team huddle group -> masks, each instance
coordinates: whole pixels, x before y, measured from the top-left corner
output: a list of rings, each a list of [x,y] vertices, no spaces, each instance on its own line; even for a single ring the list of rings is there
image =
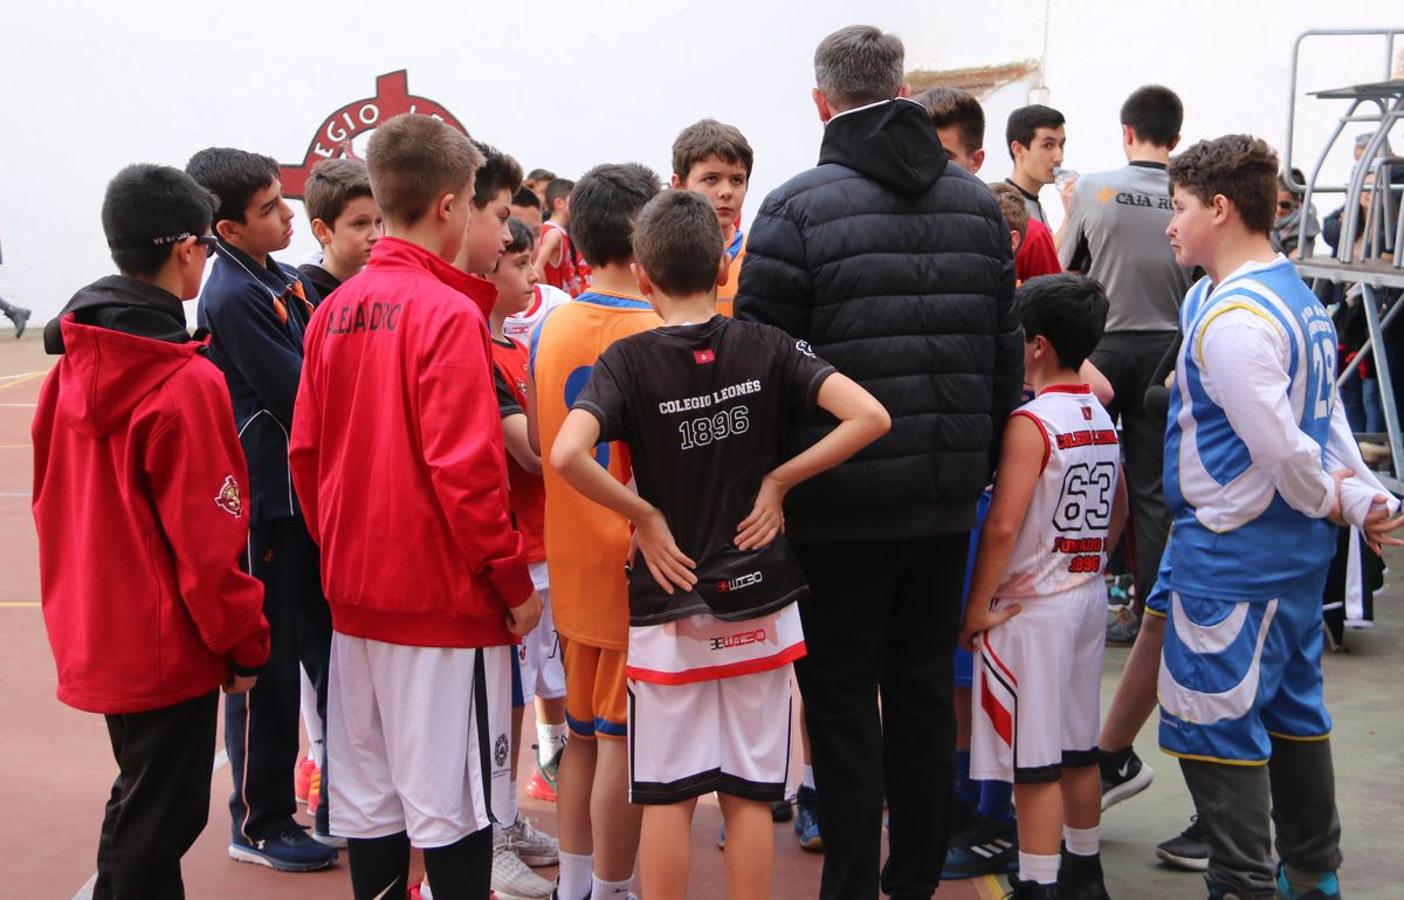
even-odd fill
[[[818,165],[776,188],[742,229],[753,151],[738,129],[707,118],[683,129],[673,145],[671,188],[639,163],[598,165],[575,182],[536,170],[430,116],[400,115],[373,131],[364,160],[328,159],[310,173],[304,200],[321,258],[296,268],[273,259],[293,235],[275,161],[250,151],[209,147],[185,166],[129,165],[108,184],[101,221],[118,272],[80,290],[44,332],[58,363],[43,385],[33,428],[43,604],[63,703],[105,715],[119,771],[101,828],[95,898],[183,898],[180,862],[206,824],[221,687],[232,789],[230,857],[290,872],[329,867],[345,849],[355,898],[632,897],[635,868],[646,900],[685,896],[696,798],[717,794],[728,897],[771,895],[775,821],[791,818],[805,848],[825,851],[821,898],[930,897],[941,879],[1007,872],[1014,897],[1107,898],[1098,848],[1101,808],[1144,789],[1152,775],[1129,748],[1159,699],[1161,747],[1178,758],[1199,815],[1187,864],[1204,869],[1210,897],[1338,898],[1339,834],[1321,677],[1321,593],[1340,524],[1351,524],[1378,551],[1399,507],[1362,462],[1335,393],[1337,339],[1329,317],[1271,241],[1279,161],[1263,141],[1237,134],[1175,150],[1184,110],[1166,87],[1139,88],[1121,109],[1126,168],[1059,182],[1067,221],[1054,235],[1038,200],[1061,166],[1066,124],[1056,109],[1024,106],[1007,123],[1013,178],[981,183],[985,116],[971,94],[942,88],[909,98],[897,37],[858,25],[828,35],[816,50],[814,103],[825,128]],[[1146,615],[1107,721],[1099,720],[1109,558],[1123,558]],[[533,701],[536,747],[526,792],[557,804],[558,839],[517,812],[519,742]],[[791,779],[792,721],[803,721],[804,772]],[[191,335],[181,301],[198,297],[198,329]],[[315,817],[311,835],[293,819],[300,799]],[[531,868],[559,864],[554,883]]]

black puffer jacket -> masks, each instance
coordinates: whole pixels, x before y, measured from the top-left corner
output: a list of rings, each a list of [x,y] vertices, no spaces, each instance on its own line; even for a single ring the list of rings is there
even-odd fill
[[[818,166],[786,182],[767,197],[751,226],[735,307],[737,317],[773,324],[810,343],[816,353],[874,394],[891,413],[892,431],[849,462],[795,489],[787,502],[789,536],[798,541],[901,539],[965,531],[973,525],[975,501],[990,476],[1004,420],[1018,403],[1022,381],[1022,336],[1013,305],[1014,271],[1008,227],[989,188],[949,161],[921,105],[901,99],[837,115],[826,127]],[[833,424],[828,416],[818,416],[791,437],[794,453],[814,444]]]

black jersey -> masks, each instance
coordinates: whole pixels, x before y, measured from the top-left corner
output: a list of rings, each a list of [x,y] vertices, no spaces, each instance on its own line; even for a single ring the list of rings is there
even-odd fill
[[[651,625],[705,612],[727,621],[764,615],[808,594],[807,583],[782,534],[767,547],[743,552],[734,546],[737,525],[749,514],[764,476],[783,461],[784,437],[792,423],[812,410],[822,381],[835,369],[815,357],[807,345],[770,326],[716,316],[704,324],[656,328],[618,341],[598,357],[589,382],[572,407],[592,412],[600,422],[602,440],[629,443],[638,494],[662,511],[681,550],[696,562],[698,582],[692,593],[664,594],[642,561],[634,566],[629,579],[630,625]]]

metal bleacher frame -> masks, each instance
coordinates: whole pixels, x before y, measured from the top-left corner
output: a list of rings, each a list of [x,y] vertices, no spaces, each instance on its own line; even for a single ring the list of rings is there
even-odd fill
[[[1400,412],[1396,404],[1382,329],[1404,309],[1404,301],[1394,303],[1387,311],[1381,309],[1384,290],[1404,288],[1404,217],[1396,207],[1395,192],[1391,190],[1394,172],[1404,171],[1404,159],[1383,156],[1391,130],[1404,120],[1404,78],[1391,78],[1397,37],[1404,36],[1404,26],[1393,28],[1346,28],[1310,29],[1299,34],[1293,46],[1284,169],[1284,178],[1295,191],[1304,192],[1302,208],[1309,211],[1314,193],[1342,193],[1347,211],[1357,209],[1364,190],[1371,190],[1371,203],[1360,260],[1356,259],[1357,215],[1343,214],[1337,258],[1292,258],[1304,278],[1314,281],[1359,284],[1368,327],[1368,338],[1355,358],[1342,372],[1336,384],[1341,385],[1371,353],[1374,357],[1391,456],[1389,475],[1380,479],[1395,494],[1404,493],[1404,444],[1401,440]],[[1316,160],[1304,184],[1296,184],[1291,174],[1298,74],[1303,41],[1313,37],[1380,37],[1384,44],[1383,80],[1309,93],[1318,100],[1350,102]],[[1321,170],[1349,125],[1369,125],[1375,128],[1361,158],[1363,162],[1376,160],[1377,175],[1371,188],[1364,186],[1369,164],[1355,165],[1348,185],[1320,185]],[[1308,215],[1303,215],[1298,246],[1304,246]],[[1380,257],[1386,253],[1393,255],[1392,261]],[[1351,143],[1346,144],[1343,152],[1351,152]]]

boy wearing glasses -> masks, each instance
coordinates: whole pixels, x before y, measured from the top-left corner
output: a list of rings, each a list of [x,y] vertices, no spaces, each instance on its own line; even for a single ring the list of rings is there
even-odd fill
[[[270,254],[288,247],[294,214],[282,196],[278,163],[265,156],[230,148],[207,148],[193,155],[185,170],[219,199],[212,227],[218,239],[216,258],[199,300],[198,323],[211,332],[210,358],[224,372],[250,474],[249,541],[245,562],[265,588],[264,612],[271,626],[272,654],[256,690],[248,697],[237,695],[226,702],[225,740],[233,782],[230,857],[236,860],[264,865],[279,871],[308,871],[327,867],[336,860],[336,850],[314,840],[295,822],[294,773],[299,750],[300,661],[317,690],[319,710],[325,710],[327,671],[331,637],[330,613],[321,591],[317,555],[293,488],[288,459],[288,438],[302,366],[304,332],[318,298],[309,281],[294,268],[276,262]],[[316,834],[329,835],[326,804],[316,810]]]
[[[187,175],[170,167],[137,164],[121,171],[108,186],[102,210],[104,232],[119,272],[81,289],[43,333],[47,352],[61,357],[44,382],[32,427],[34,458],[33,510],[39,541],[43,611],[58,674],[58,699],[74,708],[104,714],[119,772],[107,804],[98,851],[94,897],[183,897],[180,862],[207,822],[220,686],[233,697],[249,690],[269,654],[269,629],[262,613],[262,587],[237,566],[249,531],[242,493],[247,477],[222,376],[204,357],[208,344],[189,337],[181,301],[196,296],[214,238],[208,235],[214,199]]]

